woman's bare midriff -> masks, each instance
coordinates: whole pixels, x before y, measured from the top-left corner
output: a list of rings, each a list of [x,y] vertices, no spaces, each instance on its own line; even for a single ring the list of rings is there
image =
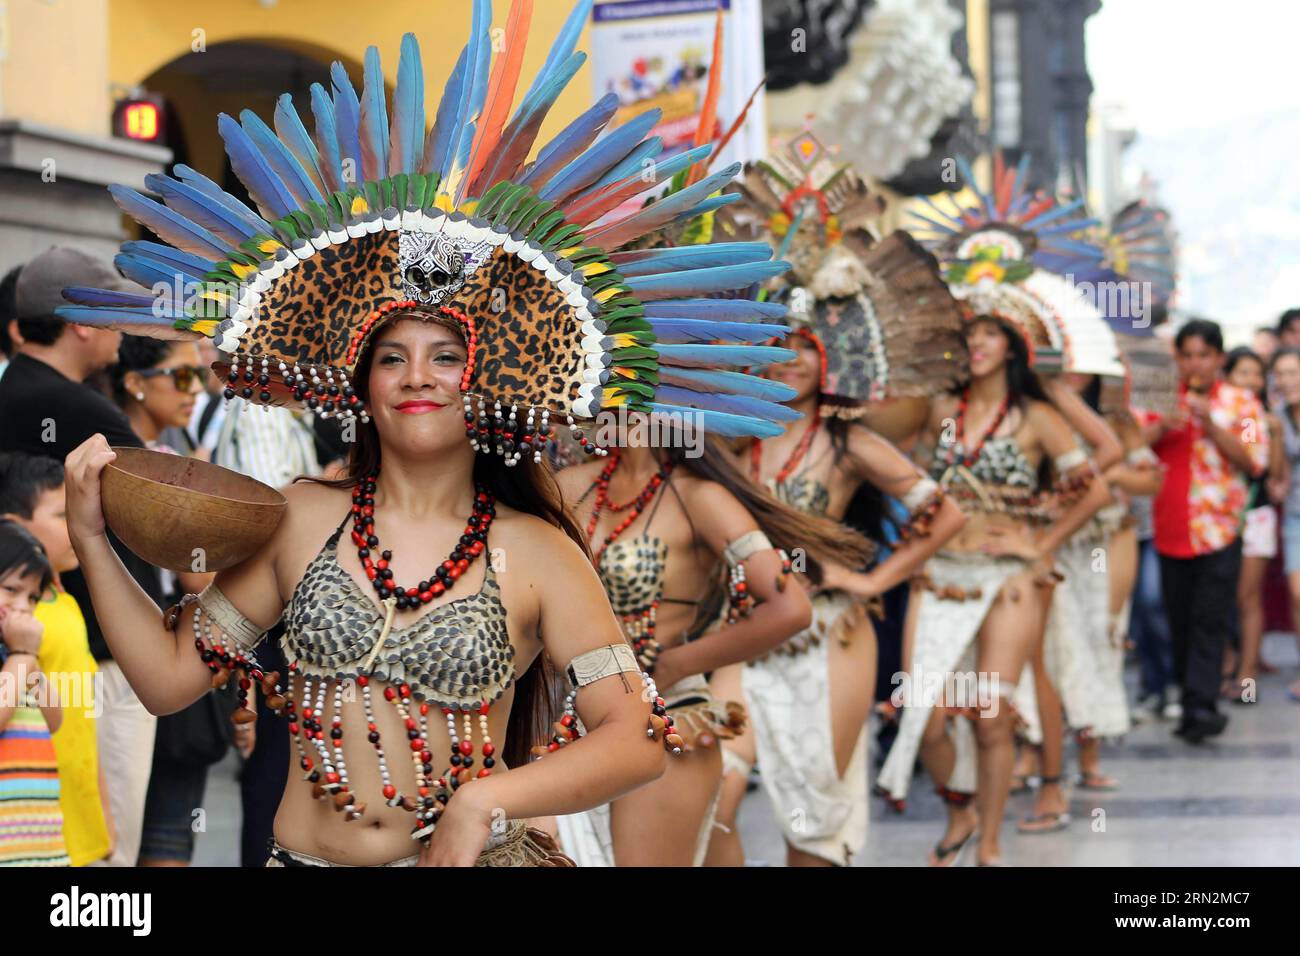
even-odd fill
[[[1008,550],[1018,540],[1028,544],[1034,540],[1034,528],[1026,521],[998,512],[973,511],[967,512],[967,522],[958,533],[944,545],[944,551],[963,552],[982,551],[995,541]]]
[[[275,820],[275,839],[282,847],[350,866],[376,866],[417,854],[421,846],[410,838],[416,815],[399,807],[390,807],[383,796],[378,757],[368,738],[364,705],[358,687],[355,700],[343,702],[343,757],[347,764],[349,788],[366,807],[365,815],[349,823],[343,811],[335,810],[332,796],[317,800],[312,797],[312,784],[304,779],[297,746],[289,742],[289,775]],[[384,683],[376,682],[370,685],[371,704],[392,783],[400,793],[416,796],[415,769],[404,723],[393,705],[384,699]],[[427,736],[435,773],[441,777],[452,751],[442,711],[430,706]],[[493,775],[507,772],[501,757],[514,692],[513,688],[494,704],[487,723],[497,752]],[[474,774],[484,767],[477,715],[473,717],[474,737]],[[320,755],[313,744],[303,742],[314,765],[320,768]],[[300,698],[295,678],[295,701]],[[458,727],[463,726],[463,718],[457,717]],[[326,713],[332,718],[328,703]]]

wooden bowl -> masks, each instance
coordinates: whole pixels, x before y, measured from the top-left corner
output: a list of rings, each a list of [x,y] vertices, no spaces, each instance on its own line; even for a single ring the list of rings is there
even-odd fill
[[[103,470],[101,482],[102,507],[108,526],[130,550],[151,564],[174,571],[218,571],[235,565],[252,555],[272,537],[288,505],[283,495],[268,486],[242,474],[193,458],[132,447],[113,447],[118,459]]]

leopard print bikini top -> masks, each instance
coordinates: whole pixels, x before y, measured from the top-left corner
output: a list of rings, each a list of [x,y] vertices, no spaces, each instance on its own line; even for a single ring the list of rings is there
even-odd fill
[[[636,537],[617,539],[606,547],[600,558],[597,570],[615,614],[622,618],[643,612],[656,602],[695,605],[697,601],[663,597],[663,591],[668,555],[668,546],[662,539],[649,533],[660,503],[671,488],[671,482],[667,482],[653,503],[644,531]],[[594,489],[594,485],[576,503],[581,504]]]
[[[929,470],[930,477],[940,482],[964,511],[998,512],[1029,520],[1042,521],[1050,517],[1040,493],[1038,470],[1028,461],[1014,435],[986,439],[976,460],[967,467],[960,464],[967,453],[963,445],[942,432],[933,454]]]
[[[808,462],[796,473],[780,483],[773,477],[766,482],[766,487],[778,500],[796,509],[812,515],[825,516],[830,504],[830,491],[826,484],[813,475],[814,470],[820,465],[821,461],[831,455],[835,449],[829,444],[824,452],[812,462]]]
[[[485,578],[479,591],[433,608],[408,625],[391,629],[370,673],[373,679],[409,685],[415,697],[440,707],[462,710],[498,700],[515,680],[514,648],[510,640],[499,585],[490,561],[486,561]],[[347,517],[311,562],[294,591],[284,616],[285,630],[281,643],[287,662],[297,662],[299,672],[312,676],[342,679],[358,676],[371,656],[384,625],[385,614],[339,563],[337,548]]]

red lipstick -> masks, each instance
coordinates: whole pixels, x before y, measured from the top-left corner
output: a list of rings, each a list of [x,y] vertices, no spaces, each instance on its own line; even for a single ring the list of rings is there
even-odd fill
[[[438,403],[431,400],[409,400],[395,406],[396,410],[404,414],[421,414],[435,411],[448,407],[446,404]]]

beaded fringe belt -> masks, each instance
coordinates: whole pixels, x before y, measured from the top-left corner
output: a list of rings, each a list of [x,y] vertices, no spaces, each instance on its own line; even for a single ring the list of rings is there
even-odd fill
[[[553,838],[543,831],[515,822],[508,833],[499,841],[485,849],[474,865],[478,867],[575,867],[575,862],[561,852]],[[311,866],[318,867],[347,866],[283,848],[272,839],[271,856],[266,863],[266,867],[288,867]],[[381,865],[388,867],[415,866],[419,858],[417,854]]]

